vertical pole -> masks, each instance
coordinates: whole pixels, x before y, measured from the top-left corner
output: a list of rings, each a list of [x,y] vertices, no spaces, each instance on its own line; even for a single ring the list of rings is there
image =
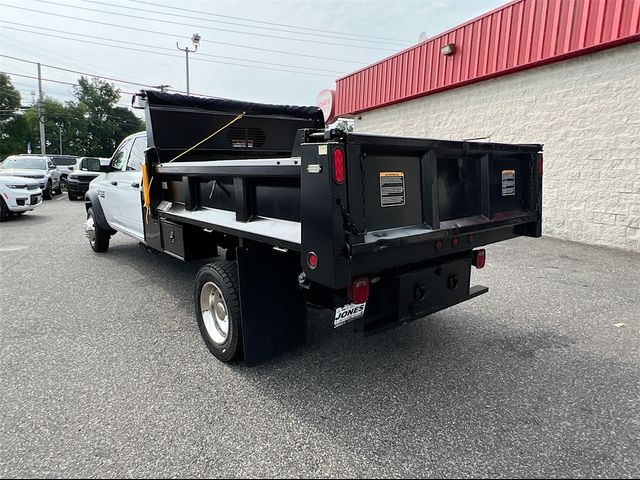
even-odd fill
[[[63,127],[59,126],[59,141],[60,147],[59,152],[60,150],[60,155],[64,154],[63,153],[63,149],[62,134],[62,128]]]
[[[189,51],[188,46],[186,49],[185,47],[186,57],[186,87],[187,95],[191,94],[190,93],[189,70]]]
[[[39,98],[39,124],[40,136],[41,150],[41,154],[46,155],[46,138],[45,134],[44,111],[43,105],[44,97],[42,80],[41,71],[41,66],[39,62],[37,65],[38,76]]]

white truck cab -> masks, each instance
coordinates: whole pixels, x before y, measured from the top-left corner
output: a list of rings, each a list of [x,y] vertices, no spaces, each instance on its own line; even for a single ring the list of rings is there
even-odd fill
[[[145,131],[126,137],[117,148],[110,160],[109,171],[100,175],[90,183],[87,195],[88,202],[87,207],[89,208],[97,201],[106,221],[111,229],[126,234],[140,241],[144,241],[144,231],[141,198],[141,166],[144,160],[144,153],[147,147],[147,139]],[[88,220],[87,231],[89,237],[91,227]]]
[[[43,199],[42,191],[38,180],[14,176],[0,176],[0,222],[7,220],[10,214],[19,214],[32,210],[41,204]]]

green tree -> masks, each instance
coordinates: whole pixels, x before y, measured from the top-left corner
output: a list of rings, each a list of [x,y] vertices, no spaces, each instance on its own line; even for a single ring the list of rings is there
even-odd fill
[[[120,141],[126,136],[144,129],[144,123],[129,110],[121,107],[117,107],[117,103],[120,97],[120,92],[112,84],[95,78],[90,80],[81,76],[75,89],[76,102],[71,102],[69,107],[74,109],[77,118],[82,117],[86,129],[76,129],[73,133],[73,141],[84,154],[99,156],[110,156]]]
[[[5,74],[0,73],[0,159],[4,159],[6,156],[17,153],[21,153],[26,151],[26,139],[28,127],[26,120],[20,111],[21,97],[19,92],[13,85],[9,76]]]
[[[126,136],[145,129],[144,123],[130,110],[116,106],[121,94],[112,84],[100,80],[81,77],[74,91],[76,100],[63,102],[47,97],[43,101],[44,120],[46,137],[46,151],[50,154],[60,154],[60,136],[62,136],[62,153],[87,156],[110,156],[120,141]],[[39,128],[40,112],[35,106],[24,111],[20,110],[20,96],[8,77],[0,74],[0,159],[10,154],[25,152],[27,143],[31,142],[33,152],[40,152],[40,139]]]

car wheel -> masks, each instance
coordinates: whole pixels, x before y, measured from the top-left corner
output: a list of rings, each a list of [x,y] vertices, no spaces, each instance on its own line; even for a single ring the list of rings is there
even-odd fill
[[[197,274],[195,284],[195,312],[202,337],[209,351],[217,358],[223,362],[228,363],[238,360],[242,357],[243,344],[242,338],[237,267],[235,262],[220,261],[203,266]]]
[[[10,212],[3,198],[0,195],[0,222],[3,222],[7,220]]]
[[[43,192],[43,199],[46,200],[51,200],[52,198],[52,185],[51,181],[49,181],[46,188]]]
[[[55,191],[56,194],[59,195],[63,193],[63,187],[65,191],[66,189],[66,177],[62,177],[59,181],[58,186]]]
[[[110,234],[108,230],[102,229],[95,221],[93,211],[90,207],[87,212],[87,220],[85,226],[85,233],[89,241],[91,247],[95,252],[102,253],[106,252],[108,250],[110,239]]]
[[[68,193],[68,197],[70,201],[74,201],[77,200],[77,197],[69,192]]]

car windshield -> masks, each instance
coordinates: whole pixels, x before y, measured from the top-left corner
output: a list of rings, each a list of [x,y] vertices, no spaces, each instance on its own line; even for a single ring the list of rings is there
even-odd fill
[[[71,166],[75,165],[76,161],[76,158],[72,157],[61,157],[53,156],[51,157],[56,166]]]
[[[46,160],[42,158],[34,157],[9,157],[1,164],[0,169],[32,169],[45,170],[47,169]]]

